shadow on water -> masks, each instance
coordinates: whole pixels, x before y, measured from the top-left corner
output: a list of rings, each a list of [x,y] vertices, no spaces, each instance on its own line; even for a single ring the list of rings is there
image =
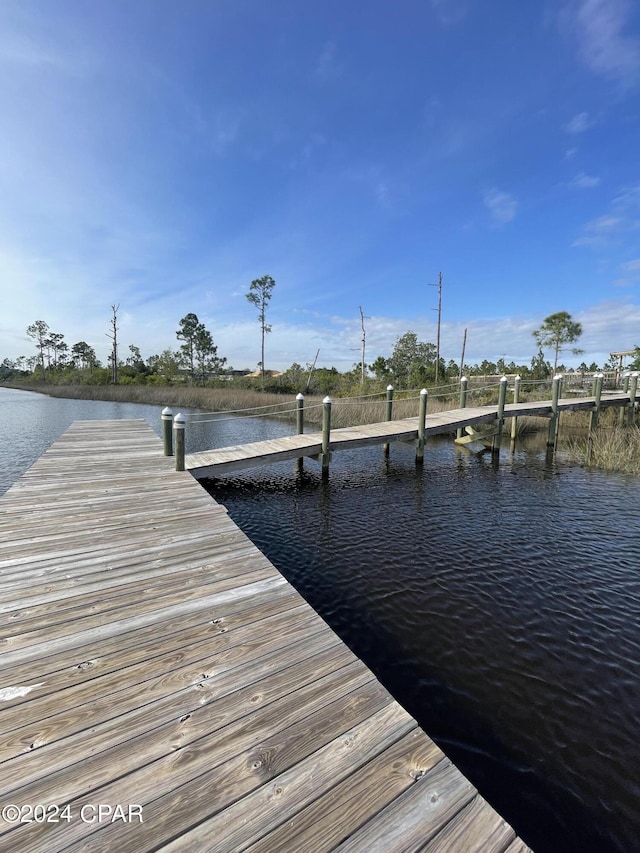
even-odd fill
[[[501,458],[470,454],[444,441],[429,443],[423,469],[414,467],[411,451],[393,448],[390,460],[384,460],[380,449],[335,453],[328,482],[323,482],[313,462],[300,475],[291,463],[208,484],[208,489],[264,552],[536,851],[633,850],[640,832],[638,727],[640,723],[640,589],[637,573],[640,557],[636,520],[640,481],[572,468],[540,449],[501,454]]]

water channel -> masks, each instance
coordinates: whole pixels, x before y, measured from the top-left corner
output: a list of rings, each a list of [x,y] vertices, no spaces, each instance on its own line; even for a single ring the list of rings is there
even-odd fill
[[[211,494],[228,508],[231,516],[371,669],[535,851],[632,851],[640,848],[640,595],[639,478],[589,471],[535,450],[503,451],[498,465],[488,456],[473,456],[444,439],[427,444],[424,469],[415,468],[411,448],[393,445],[387,462],[380,447],[335,453],[328,482],[322,483],[316,463],[308,462],[302,475],[291,461],[206,484]],[[143,417],[159,432],[157,407],[57,399],[0,388],[4,424],[0,452],[0,494],[75,419]],[[189,429],[188,450],[286,434],[291,427],[263,420],[222,417]]]

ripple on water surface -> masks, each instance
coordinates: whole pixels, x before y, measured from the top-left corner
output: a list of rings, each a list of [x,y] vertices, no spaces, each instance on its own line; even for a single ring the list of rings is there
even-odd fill
[[[536,850],[635,850],[640,833],[640,754],[637,743],[640,718],[640,543],[636,532],[640,481],[557,464],[531,454],[502,457],[500,464],[461,452],[445,442],[428,445],[424,470],[416,469],[409,451],[393,447],[390,463],[382,462],[380,449],[335,453],[328,483],[321,483],[313,462],[300,478],[289,464],[211,483],[208,488],[259,546],[365,662]]]

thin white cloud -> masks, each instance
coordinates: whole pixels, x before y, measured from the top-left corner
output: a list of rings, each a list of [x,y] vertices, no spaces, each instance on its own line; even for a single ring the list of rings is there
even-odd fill
[[[595,125],[596,121],[589,116],[588,112],[581,112],[572,117],[572,118],[563,128],[567,133],[576,135],[583,133]],[[571,149],[574,154],[576,149]]]
[[[635,250],[640,229],[640,185],[634,185],[627,188],[614,198],[609,206],[609,210],[602,216],[592,219],[583,226],[581,235],[573,243],[573,247],[583,247],[602,248],[615,245],[624,245],[625,241],[629,242]]]
[[[572,243],[573,247],[579,247],[583,246],[599,248],[609,245],[617,239],[621,231],[625,228],[625,220],[621,217],[610,215],[604,215],[586,223],[583,229],[583,234]]]
[[[490,188],[484,192],[483,197],[484,203],[491,215],[492,219],[495,224],[502,225],[506,224],[513,220],[517,213],[517,201],[512,195],[496,188]]]
[[[469,7],[467,0],[430,0],[431,5],[440,23],[446,26],[450,26],[458,23],[467,15]]]
[[[339,77],[343,72],[336,58],[337,51],[337,47],[334,41],[328,40],[323,47],[316,65],[315,72],[317,78],[324,82]]]
[[[575,42],[580,58],[593,72],[628,86],[637,83],[640,78],[640,41],[625,32],[633,6],[629,0],[571,0],[563,9],[560,15],[561,26]]]
[[[578,150],[575,146],[571,148],[566,150],[565,153],[564,158],[568,160],[572,159],[574,157]]]
[[[601,183],[601,179],[599,177],[587,175],[583,172],[579,172],[570,183],[570,187],[581,189],[588,189],[596,187]]]
[[[621,268],[625,273],[637,276],[640,276],[640,258],[638,258],[621,264]]]

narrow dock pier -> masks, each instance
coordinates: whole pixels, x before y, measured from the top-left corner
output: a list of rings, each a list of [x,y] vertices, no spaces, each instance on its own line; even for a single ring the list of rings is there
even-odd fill
[[[184,465],[196,479],[215,477],[268,464],[305,457],[318,458],[323,449],[323,433],[318,431],[185,454]],[[400,442],[417,443],[420,433],[419,417],[404,418],[331,430],[327,445],[330,451]],[[500,417],[498,404],[451,409],[426,415],[424,421],[424,437],[452,433],[467,427],[496,422]],[[514,418],[524,416],[550,417],[555,404],[551,400],[504,404],[503,416]],[[560,399],[555,406],[558,412],[579,411],[591,411],[597,402],[593,397]],[[628,404],[628,397],[611,394],[601,399],[599,405],[620,407]]]
[[[0,851],[40,853],[95,851],[266,851],[462,851],[525,852],[528,848],[421,729],[188,472],[176,472],[155,434],[144,421],[77,421],[0,500]]]

